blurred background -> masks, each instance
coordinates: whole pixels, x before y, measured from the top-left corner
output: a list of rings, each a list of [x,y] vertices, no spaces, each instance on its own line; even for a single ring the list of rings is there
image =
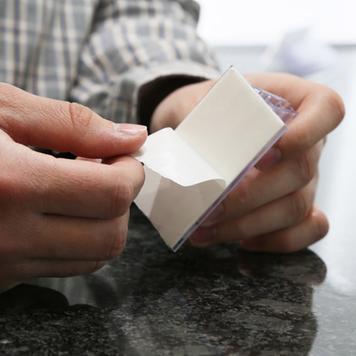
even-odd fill
[[[244,1],[238,0],[199,0],[202,10],[199,30],[201,35],[214,49],[222,70],[233,64],[240,72],[279,71],[289,72],[327,85],[338,91],[345,101],[347,113],[342,125],[329,136],[320,165],[320,182],[317,197],[317,203],[328,215],[330,222],[330,232],[326,239],[311,247],[326,263],[328,270],[326,282],[319,288],[325,291],[319,294],[319,298],[327,298],[328,291],[333,294],[356,296],[356,235],[355,231],[356,211],[356,20],[356,1],[348,0],[300,0],[296,1],[274,0],[265,1],[255,0]],[[318,334],[328,333],[327,328],[334,320],[326,320],[318,306],[324,302],[318,298],[314,311],[322,327]],[[336,311],[342,306],[335,302],[335,320],[340,317]],[[344,335],[329,335],[342,342]],[[314,347],[314,352],[318,347],[318,341],[323,338],[317,338]],[[330,305],[324,300],[325,306]]]
[[[354,0],[300,0],[296,1],[272,0],[262,2],[258,0],[243,1],[239,0],[197,0],[202,6],[202,15],[200,23],[200,32],[211,44],[236,46],[245,45],[262,45],[271,44],[286,32],[300,27],[313,26],[317,34],[324,40],[333,44],[351,44],[356,42],[356,28],[354,24],[356,5]]]

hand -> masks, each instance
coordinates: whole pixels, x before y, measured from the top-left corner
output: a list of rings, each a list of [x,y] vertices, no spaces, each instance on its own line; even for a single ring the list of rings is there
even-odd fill
[[[226,242],[239,242],[242,247],[250,251],[291,252],[304,248],[325,236],[328,230],[328,221],[324,214],[314,205],[314,201],[318,178],[318,163],[327,134],[340,123],[344,115],[344,107],[341,98],[333,91],[321,85],[286,74],[261,74],[248,76],[247,79],[254,85],[286,98],[300,114],[289,124],[289,129],[282,139],[269,151],[256,168],[251,170],[242,182],[215,211],[200,229],[191,238],[191,244],[198,246],[205,246]],[[181,88],[166,98],[157,108],[153,116],[151,128],[156,130],[164,126],[176,126],[187,115],[213,84],[209,81]]]
[[[6,287],[15,283],[36,277],[77,275],[94,271],[123,250],[126,238],[129,206],[143,183],[144,178],[143,169],[137,161],[124,155],[134,152],[143,144],[147,135],[145,127],[125,124],[115,124],[102,118],[83,106],[34,96],[7,84],[0,84],[0,233],[0,287]],[[25,145],[49,148],[60,151],[69,151],[85,157],[98,158],[121,157],[107,160],[105,164],[76,160],[59,159],[33,151]]]

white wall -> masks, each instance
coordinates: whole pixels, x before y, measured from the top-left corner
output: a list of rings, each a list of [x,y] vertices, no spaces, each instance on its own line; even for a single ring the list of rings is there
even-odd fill
[[[199,29],[202,36],[212,45],[235,45],[268,44],[279,38],[286,30],[307,25],[313,26],[317,34],[323,39],[333,43],[356,43],[356,0],[266,0],[198,0],[202,7],[202,15]]]

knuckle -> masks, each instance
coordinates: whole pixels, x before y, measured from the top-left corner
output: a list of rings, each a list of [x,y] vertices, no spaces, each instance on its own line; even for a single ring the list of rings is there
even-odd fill
[[[315,169],[314,165],[312,161],[311,155],[304,153],[297,157],[295,161],[296,167],[296,172],[299,178],[301,185],[305,185],[310,182],[313,178],[315,173]]]
[[[119,216],[125,213],[129,208],[132,202],[132,199],[134,195],[134,189],[132,185],[129,181],[122,181],[115,185],[111,194],[110,215],[113,217]]]
[[[93,118],[93,111],[86,107],[80,104],[76,103],[69,103],[69,117],[71,126],[75,129],[78,128],[86,128],[90,126]]]
[[[290,200],[290,216],[293,221],[299,221],[297,222],[304,220],[308,214],[309,210],[309,208],[307,200],[304,194],[300,192],[298,192],[291,195]]]
[[[332,105],[336,110],[335,123],[335,127],[339,125],[344,117],[346,113],[344,101],[342,99],[339,94],[335,93],[334,94],[331,98],[331,101]]]
[[[329,222],[327,218],[324,214],[320,213],[317,215],[313,214],[312,216],[314,229],[315,229],[315,234],[316,240],[319,240],[325,237],[327,234],[329,230]]]
[[[14,94],[19,92],[21,90],[12,85],[4,82],[0,82],[0,102],[3,103],[8,103],[9,101],[12,102],[13,96]]]
[[[318,86],[322,89],[320,91],[322,98],[322,100],[327,103],[330,107],[332,113],[335,113],[334,118],[335,116],[335,123],[336,125],[340,123],[345,115],[345,106],[342,97],[334,90],[330,88],[323,85]]]

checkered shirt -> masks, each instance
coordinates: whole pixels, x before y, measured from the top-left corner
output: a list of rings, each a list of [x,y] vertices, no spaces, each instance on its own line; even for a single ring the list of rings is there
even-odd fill
[[[152,84],[151,90],[146,90],[144,103],[155,103],[160,101],[159,95],[166,92],[159,85],[168,84],[169,90],[191,81],[218,76],[216,66],[209,50],[195,32],[199,14],[199,6],[192,0],[0,0],[0,81],[7,82],[38,95],[64,100],[76,101],[90,107],[104,117],[117,121],[136,122],[141,88]]]

